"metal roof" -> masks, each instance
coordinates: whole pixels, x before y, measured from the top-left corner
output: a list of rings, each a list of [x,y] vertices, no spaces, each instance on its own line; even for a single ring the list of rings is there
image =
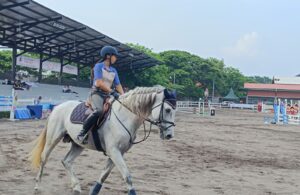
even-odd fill
[[[150,67],[160,63],[156,59],[152,58],[145,54],[129,47],[87,26],[58,13],[32,0],[0,0],[0,45],[16,48],[23,51],[16,55],[21,55],[26,52],[32,52],[39,53],[44,55],[43,62],[52,58],[63,58],[63,65],[71,63],[84,65],[80,69],[84,67],[94,65],[99,59],[99,52],[103,46],[108,45],[115,46],[121,55],[118,60],[115,66],[120,71],[125,71],[129,69],[138,69]]]
[[[300,77],[273,77],[273,83],[276,84],[296,84],[300,85]]]
[[[250,90],[257,90],[274,91],[300,91],[300,84],[269,84],[251,83],[244,83],[244,88]]]

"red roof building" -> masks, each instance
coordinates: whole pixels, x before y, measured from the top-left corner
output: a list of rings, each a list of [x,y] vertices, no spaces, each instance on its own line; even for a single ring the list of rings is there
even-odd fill
[[[243,88],[248,89],[246,102],[250,104],[256,104],[261,101],[268,102],[274,102],[274,98],[287,99],[288,101],[291,100],[295,101],[295,100],[299,101],[300,99],[300,84],[267,84],[249,83],[245,83]]]

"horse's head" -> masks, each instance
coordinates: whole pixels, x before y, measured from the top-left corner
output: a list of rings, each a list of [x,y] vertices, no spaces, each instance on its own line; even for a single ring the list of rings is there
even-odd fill
[[[175,120],[176,104],[176,94],[174,91],[172,92],[166,89],[164,89],[163,93],[160,93],[156,95],[155,101],[153,105],[151,113],[153,118],[156,122],[156,125],[159,127],[160,131],[160,135],[161,139],[171,139],[174,135]]]

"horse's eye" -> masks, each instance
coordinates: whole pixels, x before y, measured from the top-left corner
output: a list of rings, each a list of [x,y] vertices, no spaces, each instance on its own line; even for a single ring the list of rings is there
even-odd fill
[[[171,111],[170,107],[169,109],[168,107],[166,110],[166,113],[170,113]]]

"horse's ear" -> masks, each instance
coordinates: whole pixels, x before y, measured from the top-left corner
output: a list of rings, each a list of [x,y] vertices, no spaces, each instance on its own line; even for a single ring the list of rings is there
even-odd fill
[[[164,95],[166,99],[176,99],[176,97],[177,95],[175,90],[169,91],[171,90],[165,89],[164,90]]]
[[[164,91],[164,97],[167,98],[169,97],[169,93],[168,89],[165,88]]]

